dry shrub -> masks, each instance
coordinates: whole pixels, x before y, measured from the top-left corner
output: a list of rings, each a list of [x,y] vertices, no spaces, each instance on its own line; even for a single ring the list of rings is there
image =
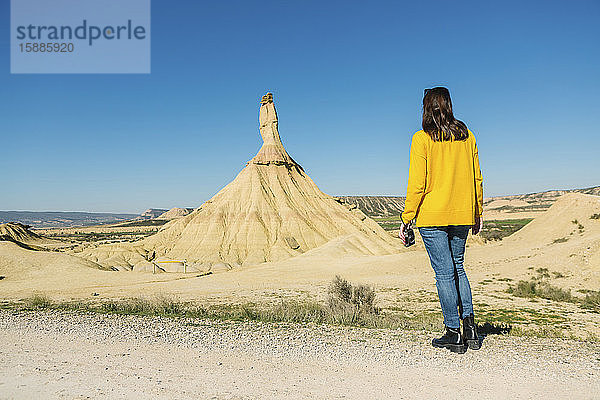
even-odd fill
[[[24,304],[25,304],[26,308],[33,309],[41,309],[50,308],[53,304],[49,297],[45,295],[41,294],[34,294],[34,295],[23,300]]]
[[[519,297],[531,297],[529,298],[538,297],[554,301],[571,302],[577,302],[577,299],[573,297],[570,290],[566,290],[552,285],[544,281],[536,280],[526,281],[520,280],[516,286],[510,286],[507,292]]]
[[[365,285],[352,285],[346,280],[337,275],[331,283],[328,290],[328,306],[327,308],[328,316],[331,322],[343,324],[369,324],[369,320],[374,316],[379,314],[379,310],[374,306],[375,296],[375,292],[372,287]]]
[[[126,314],[151,315],[178,316],[184,313],[183,303],[174,298],[166,296],[160,296],[152,300],[137,297],[123,300],[112,300],[102,303],[101,307],[101,311],[109,313]]]
[[[583,306],[586,308],[592,309],[598,311],[600,311],[600,291],[596,291],[586,295],[585,299],[583,301]]]

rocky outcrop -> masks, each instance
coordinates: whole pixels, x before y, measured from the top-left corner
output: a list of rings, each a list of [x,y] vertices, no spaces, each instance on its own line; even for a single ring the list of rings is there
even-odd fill
[[[143,219],[141,220],[149,219],[153,219],[158,217],[162,214],[168,211],[169,210],[163,209],[154,209],[150,208],[145,211],[139,215],[140,216],[135,219]]]
[[[132,254],[126,254],[123,248],[106,249],[101,246],[94,252],[100,256],[91,259],[102,264],[110,260],[125,268],[143,269],[151,259],[162,268],[184,265],[192,271],[224,271],[236,267],[286,259],[300,255],[331,242],[323,254],[331,254],[335,257],[346,254],[384,255],[399,251],[401,244],[355,206],[340,203],[333,197],[323,193],[299,165],[287,154],[279,136],[277,115],[272,94],[268,93],[262,98],[259,115],[259,128],[263,143],[257,154],[249,161],[236,178],[215,195],[190,214],[167,223],[159,232],[139,242],[130,244]]]
[[[23,248],[31,250],[41,250],[43,249],[42,245],[51,241],[31,231],[30,226],[15,222],[8,222],[10,223],[0,224],[0,241],[5,241],[12,242]]]
[[[191,213],[194,209],[192,208],[181,208],[175,207],[165,212],[157,217],[156,219],[159,219],[170,220],[178,218],[183,217]]]

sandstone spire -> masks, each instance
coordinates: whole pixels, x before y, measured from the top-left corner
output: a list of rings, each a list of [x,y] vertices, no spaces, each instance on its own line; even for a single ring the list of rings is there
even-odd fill
[[[278,129],[278,120],[273,98],[273,94],[269,92],[261,98],[259,114],[259,128],[261,136],[263,140],[263,144],[259,151],[248,163],[264,165],[268,165],[273,164],[277,165],[296,166],[300,167],[289,155],[282,144]]]

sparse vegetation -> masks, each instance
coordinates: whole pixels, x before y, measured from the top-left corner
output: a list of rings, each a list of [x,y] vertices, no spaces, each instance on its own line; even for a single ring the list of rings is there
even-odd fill
[[[54,305],[51,301],[46,295],[36,294],[24,300],[25,308],[32,309],[42,309],[49,308]]]
[[[200,305],[179,301],[175,298],[161,297],[154,299],[132,298],[94,303],[82,301],[72,302],[53,302],[44,296],[35,296],[25,299],[18,305],[7,303],[2,304],[2,308],[22,308],[28,310],[55,309],[69,311],[89,312],[111,314],[192,318],[241,321],[246,320],[269,322],[309,323],[367,327],[368,328],[413,329],[433,331],[439,329],[441,321],[439,314],[430,312],[408,313],[397,312],[383,313],[372,305],[371,300],[375,298],[371,290],[362,285],[353,286],[349,284],[352,295],[348,303],[348,297],[339,297],[343,292],[333,292],[327,304],[309,301],[291,300],[283,300],[274,304],[259,305],[251,303],[224,305]],[[338,283],[331,283],[338,288],[345,289]]]
[[[117,240],[128,239],[132,238],[139,239],[148,236],[155,232],[148,232],[122,231],[120,232],[99,232],[79,233],[59,235],[50,235],[51,237],[61,239],[66,239],[77,240],[87,242],[94,242],[102,240]]]
[[[482,230],[480,234],[486,241],[495,241],[500,240],[514,233],[532,221],[531,217],[530,218],[518,219],[496,220],[484,221]]]
[[[401,225],[401,222],[400,215],[396,215],[398,216],[386,217],[372,217],[383,229],[388,231],[391,230],[399,229]]]
[[[561,288],[552,285],[547,282],[535,280],[527,281],[520,280],[516,286],[510,286],[507,291],[507,292],[519,297],[538,297],[554,301],[558,301],[575,302],[574,298],[569,290],[565,290]]]
[[[564,237],[560,238],[554,239],[552,243],[554,244],[559,243],[563,243],[569,240],[567,237]]]
[[[590,291],[591,293],[586,294],[586,296],[583,300],[582,305],[583,307],[597,311],[600,311],[600,291]]]
[[[153,301],[141,298],[132,298],[125,301],[110,301],[101,303],[100,310],[107,313],[125,314],[148,315],[174,316],[178,315],[185,314],[185,310],[182,303],[170,297],[158,297]]]
[[[574,220],[571,221],[571,222],[576,225],[578,230],[579,230],[579,233],[583,233],[584,229],[584,226],[576,219]]]
[[[365,285],[359,285],[353,286],[346,280],[337,275],[329,286],[328,295],[328,306],[333,317],[343,319],[350,318],[351,321],[359,320],[362,314],[378,314],[379,310],[374,306],[375,296],[375,292],[373,288]]]
[[[117,225],[117,226],[122,227],[136,227],[157,226],[161,226],[169,222],[169,220],[159,219],[151,219],[147,220],[142,220],[122,223]]]
[[[519,206],[515,206],[507,205],[495,208],[494,211],[505,211],[509,213],[514,213],[526,211],[544,211],[550,207],[551,202],[547,203],[538,203],[540,204],[531,203],[527,205]]]
[[[439,331],[442,317],[438,311],[408,309],[404,307],[390,307],[385,312],[376,306],[376,292],[372,287],[365,285],[353,285],[338,275],[329,285],[327,301],[323,303],[306,300],[283,300],[273,303],[257,304],[253,303],[200,305],[190,302],[183,302],[174,297],[163,296],[152,299],[144,298],[130,298],[122,300],[54,302],[44,295],[37,294],[24,300],[18,304],[5,302],[0,307],[32,310],[53,309],[57,310],[114,314],[239,321],[258,321],[280,323],[308,323],[395,329]],[[551,312],[542,312],[531,309],[492,309],[484,303],[477,305],[478,320],[483,333],[492,334],[499,333],[526,336],[564,337],[567,318]],[[595,311],[600,310],[600,292],[588,291],[584,300],[571,295],[570,291],[550,285],[546,280],[550,275],[548,268],[537,268],[535,277],[530,281],[521,281],[507,290],[514,295],[532,299],[541,298],[557,301],[578,303],[583,307]],[[195,321],[185,321],[191,325]]]
[[[570,290],[566,290],[550,284],[547,280],[550,276],[548,268],[536,268],[537,276],[533,277],[529,281],[521,280],[515,286],[510,285],[506,291],[518,297],[532,298],[532,302],[536,298],[541,298],[558,302],[566,302],[578,304],[582,307],[596,311],[600,311],[600,291],[586,290],[577,290],[581,293],[585,293],[586,297],[582,299],[573,295]],[[553,271],[554,278],[560,278],[565,277],[562,273]]]
[[[570,291],[552,285],[546,280],[551,277],[549,269],[540,267],[534,271],[538,274],[529,281],[520,280],[516,286],[509,286],[507,292],[519,297],[535,298],[536,297],[556,301],[577,302],[577,298],[572,295]],[[563,276],[561,273],[555,272],[551,273],[556,276],[554,277]]]
[[[590,219],[600,219],[600,213],[594,213],[596,214],[592,214],[590,217]]]
[[[252,303],[202,306],[180,301],[175,298],[161,297],[154,299],[134,298],[107,301],[94,304],[86,301],[70,302],[53,302],[44,296],[37,295],[26,299],[20,304],[5,302],[0,305],[3,308],[34,310],[51,309],[68,311],[147,316],[157,316],[173,318],[187,318],[182,322],[193,326],[198,323],[194,319],[233,321],[257,321],[279,323],[324,324],[410,330],[439,331],[441,324],[440,312],[424,311],[409,312],[404,309],[398,309],[394,312],[363,313],[360,318],[351,319],[346,312],[339,314],[327,304],[309,301],[289,300],[267,305],[259,305]],[[554,337],[567,337],[567,319],[561,315],[529,309],[492,309],[485,305],[477,304],[479,332],[484,335],[493,334],[507,334],[519,336]],[[597,307],[600,294],[596,293],[595,301],[590,297],[590,307]]]
[[[550,274],[548,268],[537,268],[536,271],[538,275],[537,279],[539,280],[540,279],[549,278],[550,276]]]

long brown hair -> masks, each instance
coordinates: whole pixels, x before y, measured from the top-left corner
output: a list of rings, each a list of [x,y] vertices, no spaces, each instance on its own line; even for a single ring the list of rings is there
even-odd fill
[[[469,134],[466,125],[461,121],[456,119],[453,114],[452,105],[449,90],[444,87],[437,87],[430,89],[425,89],[423,101],[423,112],[422,129],[435,141],[460,140],[466,140]]]

